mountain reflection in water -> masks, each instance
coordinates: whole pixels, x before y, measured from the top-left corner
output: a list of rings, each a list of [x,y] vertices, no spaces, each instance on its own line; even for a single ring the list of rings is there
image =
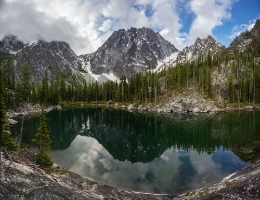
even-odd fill
[[[122,110],[112,110],[101,108],[74,108],[51,112],[46,115],[48,119],[48,126],[52,142],[52,149],[50,153],[55,161],[75,172],[121,188],[156,193],[178,193],[205,186],[210,183],[220,180],[224,177],[248,165],[233,153],[251,150],[242,146],[245,141],[258,137],[256,130],[260,130],[260,124],[255,122],[260,118],[259,112],[220,113],[213,115],[199,115],[177,114],[164,116],[160,115],[133,113]],[[31,143],[38,126],[39,117],[29,117],[24,123],[23,143]],[[11,128],[16,132],[20,133],[20,124]]]

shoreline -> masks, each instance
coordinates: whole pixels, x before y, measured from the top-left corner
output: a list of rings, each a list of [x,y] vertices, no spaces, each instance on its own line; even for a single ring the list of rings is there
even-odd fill
[[[260,184],[259,180],[260,176],[260,161],[259,161],[232,174],[231,174],[215,184],[211,184],[206,187],[190,191],[183,194],[156,194],[131,191],[110,186],[86,177],[84,177],[68,170],[55,163],[50,167],[36,165],[33,160],[34,152],[27,149],[22,149],[21,152],[7,152],[0,148],[1,159],[0,160],[1,171],[0,188],[0,197],[7,199],[17,199],[21,198],[26,199],[98,199],[102,200],[107,199],[137,199],[135,200],[148,199],[154,200],[163,199],[168,200],[172,199],[176,200],[185,199],[239,199],[256,199],[260,198],[259,188]]]
[[[200,95],[196,93],[192,95],[181,95],[169,97],[169,100],[166,102],[161,102],[156,104],[152,103],[140,104],[127,102],[123,103],[114,103],[111,99],[107,103],[101,102],[94,103],[80,102],[69,103],[65,104],[45,107],[44,112],[46,113],[56,109],[60,110],[64,108],[83,107],[103,107],[111,108],[120,109],[131,111],[137,111],[143,113],[152,113],[165,114],[176,113],[183,114],[187,113],[198,114],[208,114],[222,112],[243,111],[241,110],[256,111],[260,111],[260,106],[256,105],[243,105],[239,107],[231,104],[225,105],[216,105],[216,102],[211,99],[206,99]],[[13,118],[25,116],[34,114],[38,114],[42,111],[40,104],[32,104],[30,103],[15,109],[7,109],[7,117],[11,125],[17,123]]]

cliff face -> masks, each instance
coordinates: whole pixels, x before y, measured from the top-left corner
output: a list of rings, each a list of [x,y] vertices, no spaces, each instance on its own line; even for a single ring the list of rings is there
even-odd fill
[[[44,75],[46,69],[53,73],[58,72],[66,73],[70,75],[74,73],[77,69],[79,64],[79,59],[70,47],[68,43],[56,41],[48,42],[42,40],[25,47],[19,52],[16,55],[15,62],[15,66],[16,74],[19,76],[21,70],[25,62],[29,62],[31,64],[32,78],[35,82],[41,81]]]

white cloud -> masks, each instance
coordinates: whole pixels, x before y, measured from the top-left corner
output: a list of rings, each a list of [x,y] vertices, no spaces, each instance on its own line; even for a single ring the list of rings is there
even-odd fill
[[[217,26],[221,25],[223,21],[229,19],[231,6],[234,0],[193,0],[189,1],[185,0],[101,0],[97,1],[81,0],[66,0],[68,1],[58,0],[47,1],[39,0],[28,0],[24,1],[14,0],[0,0],[0,38],[9,33],[15,34],[21,39],[25,41],[35,41],[39,36],[47,41],[56,40],[63,40],[69,43],[76,54],[91,53],[101,46],[113,32],[119,29],[128,29],[132,27],[140,28],[144,26],[160,32],[164,38],[168,40],[181,50],[185,45],[190,44],[198,37],[203,37],[212,34],[212,30]],[[194,21],[188,34],[180,32],[182,25],[180,17],[180,10],[184,9],[188,13],[194,13],[196,16]],[[180,9],[179,5],[184,6]]]
[[[186,43],[185,45],[189,44],[189,45],[195,41],[197,37],[203,38],[208,36],[209,35],[213,35],[212,32],[213,29],[218,26],[221,26],[225,20],[229,20],[231,16],[231,7],[235,0],[192,0],[189,4],[190,10],[196,15],[195,19],[192,24],[188,35],[186,39],[187,39]]]
[[[104,43],[107,38],[115,31],[122,28],[128,29],[132,27],[140,28],[144,26],[152,28],[159,31],[164,29],[170,30],[166,35],[165,31],[164,37],[174,43],[178,41],[174,38],[179,35],[179,30],[181,26],[178,15],[175,11],[175,1],[169,0],[140,0],[136,1],[132,0],[102,0],[98,1],[76,0],[70,0],[66,1],[58,0],[47,1],[37,0],[28,0],[24,1],[14,0],[2,0],[1,5],[0,26],[5,28],[0,29],[0,37],[10,33],[17,35],[21,40],[28,41],[34,41],[41,37],[47,41],[56,40],[63,40],[69,43],[73,50],[78,54],[93,52]],[[149,5],[151,8],[152,16],[146,16],[145,10]]]
[[[254,20],[250,20],[248,23],[248,24],[235,25],[232,29],[231,33],[228,37],[229,39],[233,39],[240,35],[243,32],[247,30],[249,31],[250,30],[253,28],[257,19],[252,19]]]
[[[108,31],[111,27],[112,22],[110,21],[112,20],[107,19],[109,20],[105,20],[102,25],[102,26],[98,28],[98,30],[104,32]]]

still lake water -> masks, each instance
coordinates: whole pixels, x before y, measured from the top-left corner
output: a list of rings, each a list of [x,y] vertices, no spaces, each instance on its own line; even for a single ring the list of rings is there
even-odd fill
[[[202,187],[221,180],[226,176],[249,165],[236,155],[238,151],[247,151],[251,150],[242,146],[247,141],[252,141],[255,137],[259,137],[260,123],[260,112],[248,112],[220,113],[213,115],[199,115],[179,114],[163,115],[132,113],[128,111],[102,108],[70,108],[61,110],[56,110],[46,114],[48,121],[48,128],[52,142],[49,154],[53,157],[54,161],[74,172],[117,187],[130,190],[154,193],[181,193]],[[29,144],[37,131],[39,123],[39,116],[31,116],[25,118],[22,144]],[[17,135],[20,133],[21,121],[11,128]]]

